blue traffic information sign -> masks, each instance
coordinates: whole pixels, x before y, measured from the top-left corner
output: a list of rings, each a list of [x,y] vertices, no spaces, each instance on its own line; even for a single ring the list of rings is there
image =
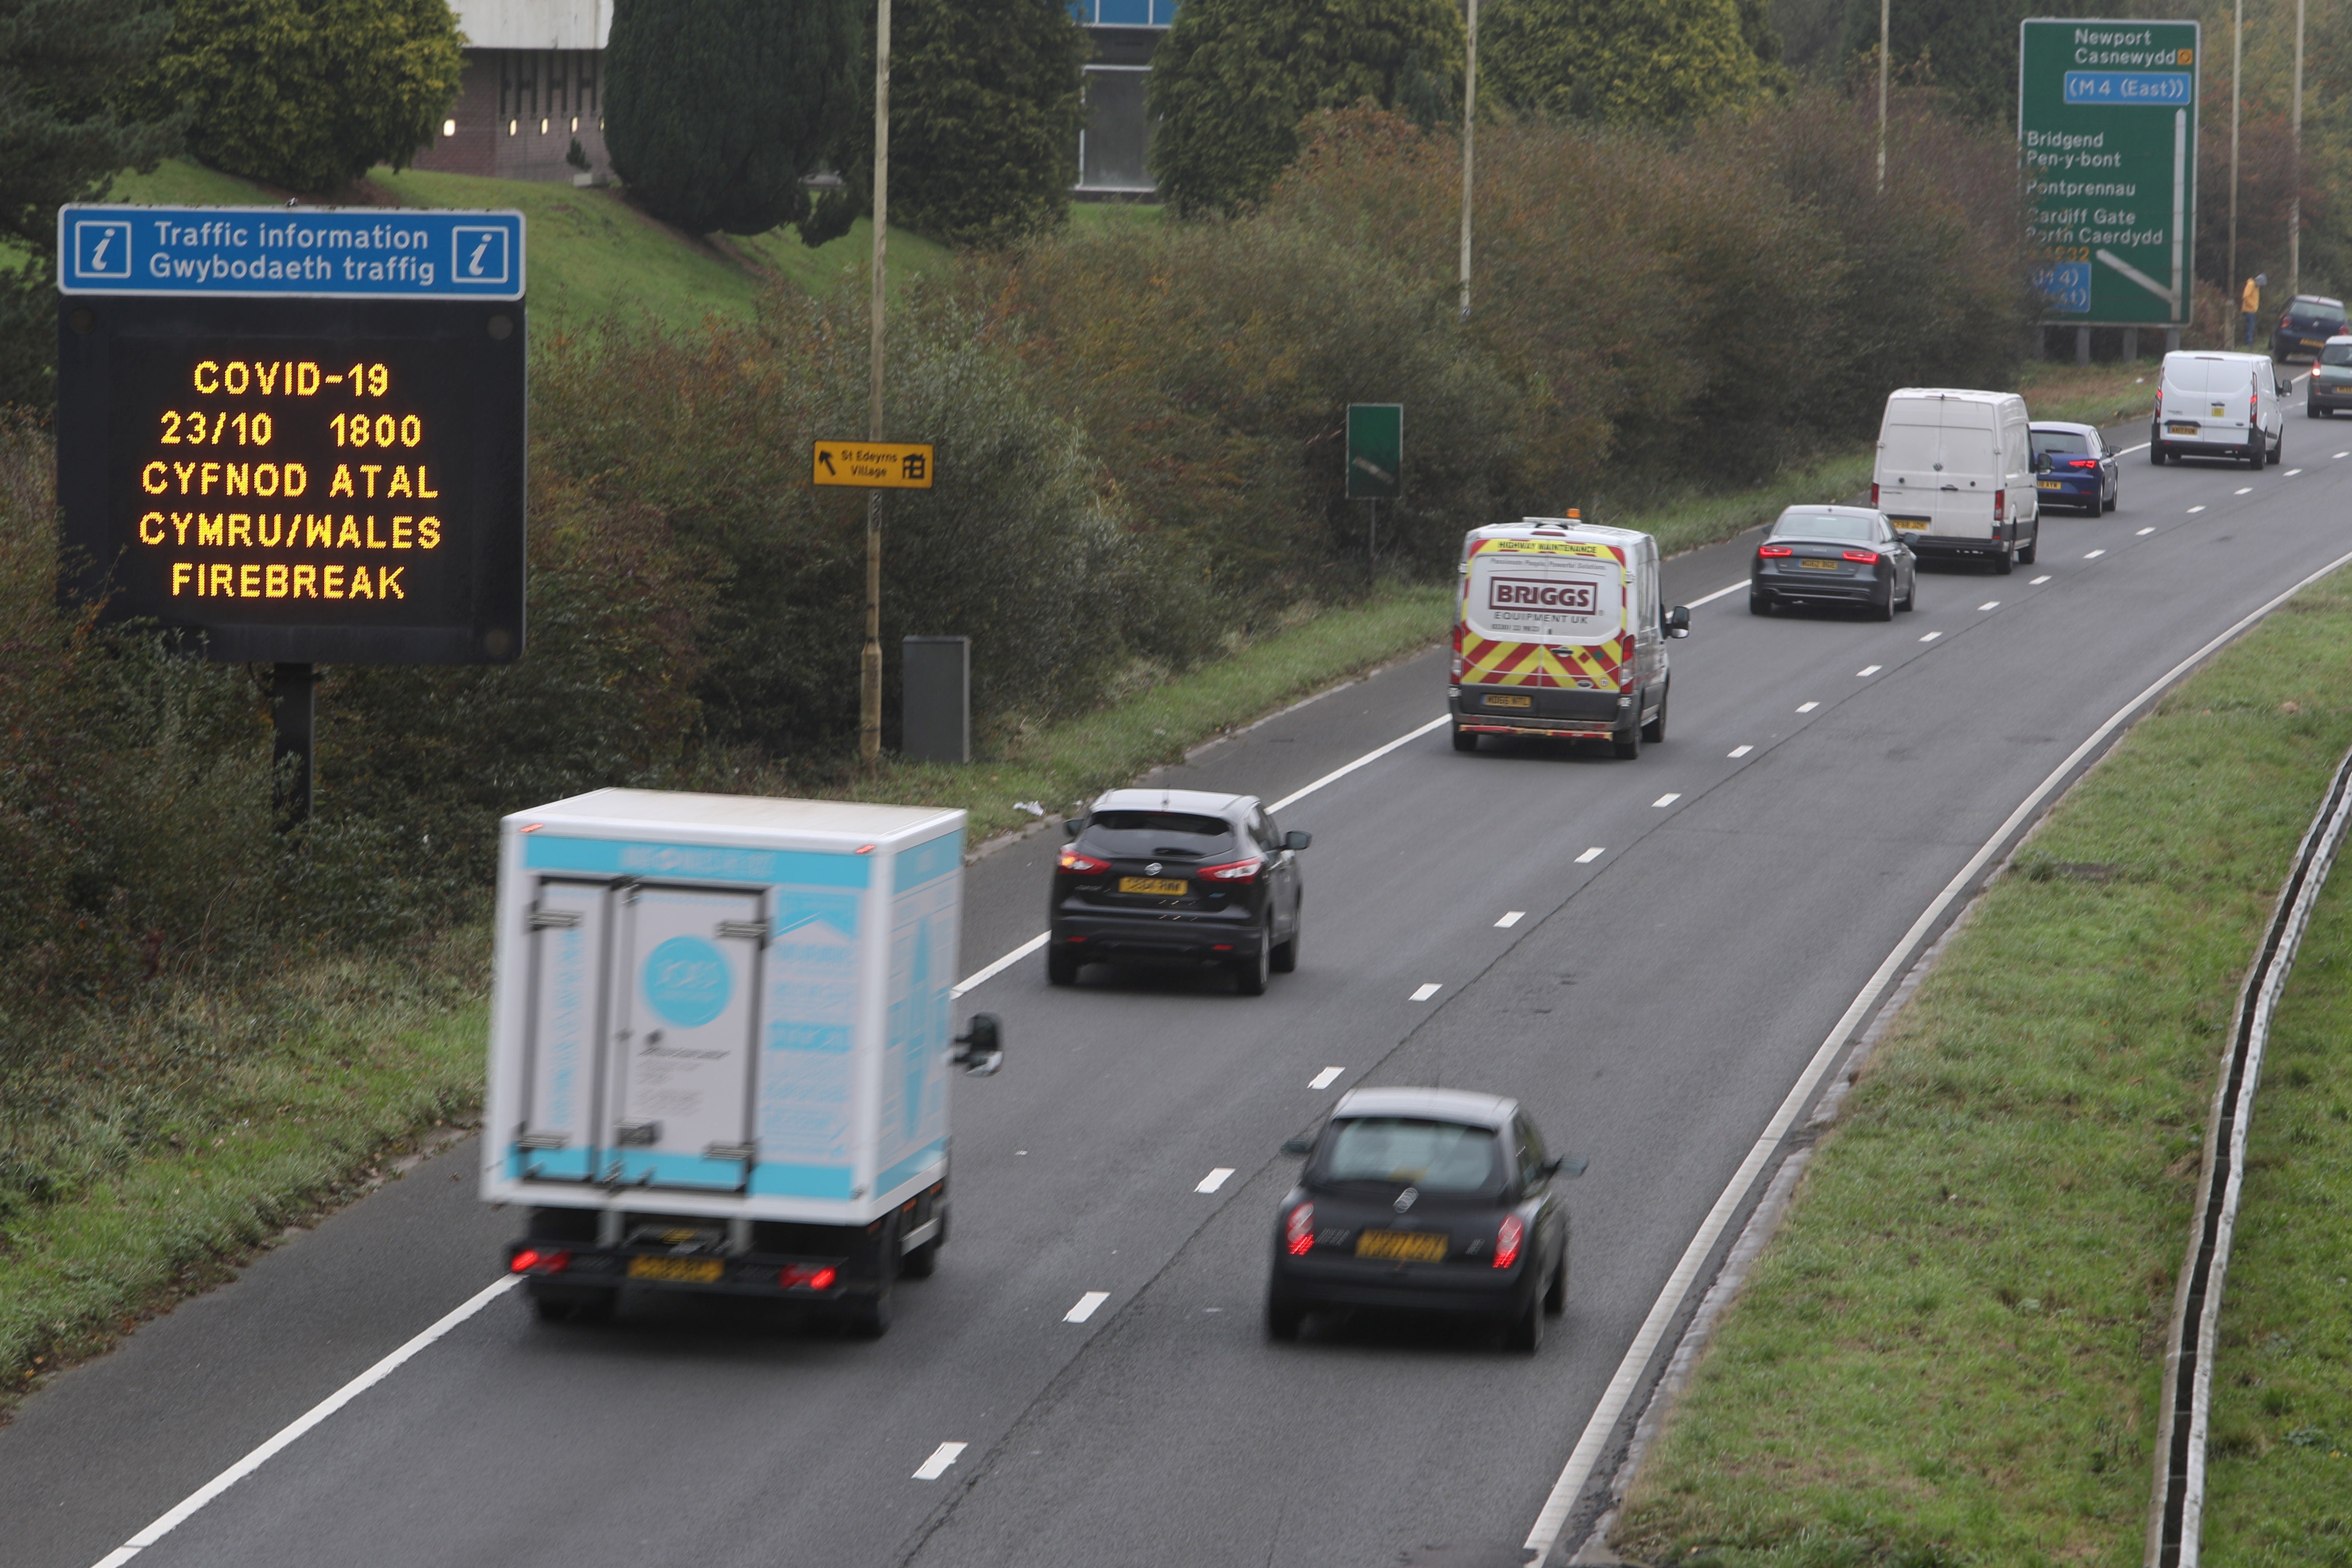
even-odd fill
[[[524,220],[519,212],[400,208],[188,207],[69,205],[58,213],[58,289],[66,294],[341,298],[386,300],[520,300],[524,296]]]

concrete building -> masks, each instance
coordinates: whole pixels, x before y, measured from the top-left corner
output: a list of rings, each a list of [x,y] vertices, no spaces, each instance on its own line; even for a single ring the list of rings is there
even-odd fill
[[[452,8],[467,43],[459,97],[437,138],[414,160],[417,168],[506,178],[558,181],[609,178],[610,166],[604,138],[603,68],[611,19],[611,0],[452,0]],[[575,139],[587,165],[586,172],[567,160]]]
[[[437,137],[414,161],[418,168],[514,179],[604,181],[611,174],[603,132],[604,51],[609,37],[612,0],[450,0],[467,47],[459,98]],[[1145,88],[1150,59],[1173,18],[1177,0],[1070,0],[1070,9],[1095,43],[1095,58],[1086,68],[1087,128],[1081,132],[1076,195],[1097,199],[1146,199],[1154,192],[1147,163],[1152,123],[1145,110]],[[566,160],[575,139],[588,165],[586,173]]]

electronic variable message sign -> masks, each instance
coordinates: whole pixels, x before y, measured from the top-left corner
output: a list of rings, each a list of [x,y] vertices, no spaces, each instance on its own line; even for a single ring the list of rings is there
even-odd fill
[[[2199,23],[2033,18],[2021,22],[2018,133],[2027,174],[2032,231],[2047,259],[2041,278],[2045,321],[2053,324],[2185,326],[2189,322],[2195,216],[2200,37]]]
[[[58,462],[63,593],[114,619],[147,618],[185,634],[212,658],[286,664],[508,662],[521,655],[524,638],[525,337],[520,216],[376,209],[185,209],[70,206],[60,211]]]

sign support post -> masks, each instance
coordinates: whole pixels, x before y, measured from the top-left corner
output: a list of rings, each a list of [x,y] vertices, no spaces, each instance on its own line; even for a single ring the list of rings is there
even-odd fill
[[[876,121],[872,195],[871,344],[868,439],[878,444],[883,436],[886,295],[887,195],[889,118],[888,89],[891,0],[877,0]],[[884,492],[877,489],[869,490],[867,507],[866,626],[861,658],[859,745],[861,766],[869,773],[878,767],[883,679],[880,607],[882,530],[886,513]]]
[[[281,832],[307,824],[312,816],[315,740],[315,666],[307,662],[279,662],[273,666],[272,691],[274,803]]]
[[[1346,451],[1345,492],[1348,499],[1362,499],[1369,502],[1367,550],[1368,583],[1373,574],[1376,563],[1377,507],[1379,500],[1397,500],[1402,494],[1402,404],[1350,404],[1346,410]]]

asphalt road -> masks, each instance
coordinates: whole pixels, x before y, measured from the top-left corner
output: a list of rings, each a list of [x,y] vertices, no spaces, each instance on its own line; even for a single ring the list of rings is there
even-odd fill
[[[459,1323],[145,1549],[140,1568],[412,1564],[1288,1564],[1369,1568],[1421,1545],[1519,1542],[1683,1250],[1801,1070],[1904,932],[2050,770],[2152,679],[2263,601],[2351,548],[2352,432],[2305,420],[2294,404],[2282,468],[2126,466],[2118,513],[2046,518],[2041,562],[2003,579],[1981,569],[1922,573],[1918,610],[1892,622],[1748,615],[1742,591],[1701,605],[1675,661],[1669,739],[1633,762],[1528,745],[1458,756],[1434,729],[1284,810],[1281,826],[1312,829],[1300,970],[1253,1000],[1219,983],[1126,976],[1050,991],[1033,954],[963,997],[1004,1017],[1010,1057],[1001,1078],[957,1086],[955,1233],[935,1279],[906,1285],[889,1336],[861,1344],[765,1308],[643,1302],[604,1328],[540,1325],[511,1293]],[[88,1568],[417,1331],[490,1283],[519,1216],[478,1205],[467,1143],[268,1254],[234,1283],[142,1328],[111,1355],[55,1379],[0,1434],[0,1557],[12,1568]],[[1440,1325],[1319,1321],[1297,1345],[1269,1344],[1257,1320],[1273,1207],[1295,1168],[1276,1149],[1362,1082],[1439,1082],[1519,1095],[1554,1143],[1592,1162],[1575,1187],[1570,1309],[1532,1360]],[[1441,713],[1444,656],[1431,652],[1279,716],[1169,772],[1172,783],[1283,796]],[[967,883],[965,973],[1042,930],[1048,835],[982,861]],[[1691,602],[1745,579],[1746,542],[1669,562],[1668,603]]]

